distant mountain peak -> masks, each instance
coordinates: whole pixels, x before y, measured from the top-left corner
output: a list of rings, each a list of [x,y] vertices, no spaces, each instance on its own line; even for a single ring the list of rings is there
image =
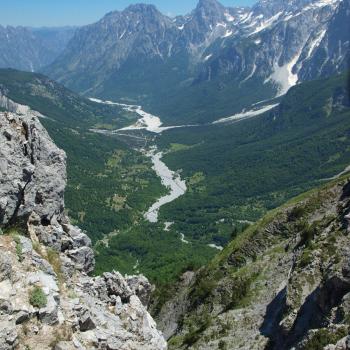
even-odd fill
[[[137,3],[139,4],[133,4],[127,7],[124,11],[125,12],[134,12],[139,13],[137,12],[146,13],[160,13],[156,7],[155,5],[151,4]]]
[[[199,0],[199,1],[195,10],[195,11],[199,11],[203,10],[210,13],[215,12],[221,11],[225,9],[225,8],[221,3],[216,0]]]
[[[192,13],[198,20],[208,25],[214,25],[219,22],[225,21],[225,15],[224,15],[227,9],[220,3],[216,0],[199,0],[199,1],[196,8],[195,9]]]
[[[223,7],[223,6],[219,1],[215,0],[199,0],[198,3],[197,7],[200,6],[219,6]]]

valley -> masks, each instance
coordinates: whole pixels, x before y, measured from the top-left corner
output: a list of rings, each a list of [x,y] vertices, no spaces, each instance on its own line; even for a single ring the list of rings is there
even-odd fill
[[[254,222],[268,210],[281,204],[293,196],[315,186],[324,178],[323,174],[328,173],[333,176],[347,166],[349,148],[344,146],[348,139],[346,123],[347,109],[338,115],[339,123],[334,120],[320,119],[317,126],[309,123],[308,112],[294,107],[284,115],[287,106],[295,106],[290,101],[303,99],[309,99],[307,91],[313,96],[314,87],[318,86],[319,95],[331,94],[344,84],[346,76],[341,76],[321,83],[310,83],[293,88],[279,103],[270,107],[268,102],[262,107],[252,106],[248,111],[216,123],[189,127],[162,129],[158,127],[151,132],[146,124],[142,126],[142,116],[135,125],[142,130],[127,126],[121,130],[103,131],[103,133],[115,137],[147,139],[148,149],[156,144],[163,157],[167,167],[174,170],[182,170],[181,175],[186,184],[187,192],[183,195],[161,207],[156,216],[159,226],[153,228],[161,235],[165,233],[180,241],[186,249],[195,243],[214,250],[207,257],[213,254],[247,226],[246,222]],[[318,138],[325,140],[326,135],[320,136],[327,129],[328,140],[333,140],[327,147],[326,154],[322,155],[317,151]],[[146,237],[152,226],[141,222],[139,236]],[[300,159],[308,157],[294,166],[286,165],[287,173],[281,166],[284,162],[288,164],[296,156]],[[145,148],[145,142],[127,141],[130,147]],[[324,110],[316,95],[313,103],[320,111]],[[116,250],[121,236],[113,238]],[[300,132],[299,141],[294,140],[295,130]],[[320,134],[320,122],[328,126]],[[294,125],[294,132],[288,137],[290,125]],[[253,179],[258,179],[258,170],[263,176],[254,184]],[[253,169],[240,167],[243,163],[248,164]],[[231,163],[227,165],[227,170],[223,166],[229,158]],[[282,138],[285,144],[282,149],[279,143]],[[286,116],[293,115],[293,122]],[[255,135],[250,134],[251,130],[256,130]],[[168,200],[174,197],[165,194]],[[159,201],[152,208],[158,208]],[[248,180],[243,189],[244,179]],[[332,162],[336,167],[331,170]],[[261,150],[269,148],[267,153]],[[254,148],[257,155],[251,153]],[[158,117],[159,125],[163,122]],[[246,146],[248,153],[243,153]],[[229,187],[235,183],[237,187]],[[261,159],[256,162],[256,157]]]
[[[102,2],[73,2],[64,0],[54,5],[61,9],[63,3],[80,13],[73,20],[84,19],[79,25],[51,27],[0,26],[0,326],[0,349],[80,350],[144,350],[347,350],[350,345],[350,0],[259,0],[246,6],[225,6],[217,0],[199,0],[190,12],[172,15],[151,4],[139,4],[126,0],[128,7],[100,11]],[[93,5],[93,23],[85,17]],[[181,2],[161,1],[179,9]],[[51,9],[46,15],[60,15]]]
[[[8,96],[19,103],[26,105],[46,116],[42,121],[55,141],[68,152],[68,184],[66,192],[67,210],[72,220],[88,232],[93,241],[97,255],[96,274],[115,269],[128,274],[140,271],[160,286],[171,282],[185,269],[196,269],[210,260],[223,247],[246,227],[248,222],[255,222],[268,210],[282,204],[289,198],[319,184],[319,180],[329,178],[341,172],[348,166],[349,152],[348,121],[349,105],[344,90],[346,74],[320,82],[311,82],[297,85],[277,101],[248,107],[245,111],[222,122],[180,127],[162,126],[163,118],[144,111],[142,107],[122,103],[91,101],[79,97],[57,85],[52,89],[50,82],[39,76],[4,70],[0,72],[0,82],[6,87]],[[63,101],[70,101],[70,111],[84,111],[85,120],[77,122],[75,112],[70,115],[60,110]],[[171,196],[154,169],[155,165],[166,178],[164,182],[174,188]],[[31,91],[50,89],[39,97]],[[21,95],[17,88],[19,79],[26,82],[21,89]],[[145,215],[151,209],[150,220],[158,222],[150,222]],[[314,109],[304,109],[306,102]],[[157,146],[153,155],[147,152]]]

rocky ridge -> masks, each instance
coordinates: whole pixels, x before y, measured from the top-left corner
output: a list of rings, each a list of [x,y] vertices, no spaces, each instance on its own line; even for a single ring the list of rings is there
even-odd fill
[[[0,242],[0,349],[66,349],[166,349],[166,343],[147,310],[151,286],[144,276],[123,276],[116,272],[106,273],[98,277],[88,277],[94,266],[94,256],[89,238],[78,228],[71,225],[64,211],[64,191],[66,183],[66,157],[64,152],[56,147],[36,117],[31,114],[6,113],[0,113],[0,225],[1,229]]]
[[[158,324],[167,338],[171,349],[303,349],[311,350],[329,349],[348,349],[350,344],[350,321],[348,316],[350,309],[350,247],[350,183],[348,178],[344,177],[321,188],[301,196],[284,206],[272,212],[235,239],[207,266],[196,273],[186,273],[178,284],[168,294],[168,300],[160,302],[154,310]]]

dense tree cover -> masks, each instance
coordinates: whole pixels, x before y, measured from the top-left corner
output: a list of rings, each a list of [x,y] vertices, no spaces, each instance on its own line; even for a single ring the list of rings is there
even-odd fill
[[[117,76],[111,76],[109,80],[104,83],[103,88],[98,95],[104,99],[117,100],[127,96],[133,104],[141,104],[145,110],[159,116],[166,125],[193,124],[204,124],[239,112],[244,108],[258,101],[269,99],[277,88],[270,83],[264,84],[262,79],[251,79],[241,85],[237,76],[221,76],[209,81],[196,82],[194,77],[198,76],[197,72],[188,72],[185,67],[189,64],[182,54],[169,61],[164,62],[160,60],[156,65],[154,61],[134,62],[130,61],[121,67]],[[77,91],[83,91],[80,86]]]
[[[9,70],[0,70],[0,83],[10,98],[20,103],[29,105],[48,117],[41,120],[57,144],[67,152],[68,170],[68,184],[66,192],[66,206],[71,219],[86,231],[92,239],[97,253],[96,273],[114,269],[127,273],[143,273],[158,284],[168,283],[186,268],[197,268],[209,260],[218,250],[207,245],[214,243],[222,247],[244,228],[248,221],[255,221],[267,210],[277,206],[289,198],[319,183],[320,179],[332,176],[349,165],[350,153],[350,105],[345,89],[345,75],[324,81],[305,83],[292,89],[277,109],[253,119],[224,125],[204,125],[200,127],[170,130],[158,136],[156,141],[160,149],[168,151],[164,159],[172,170],[182,169],[181,176],[187,179],[188,191],[184,196],[161,208],[159,224],[150,224],[144,220],[143,214],[155,200],[166,192],[153,170],[149,159],[134,149],[135,145],[122,138],[93,133],[90,129],[97,126],[112,128],[123,125],[137,117],[116,107],[96,104],[84,99],[42,76]],[[207,115],[214,119],[215,114],[225,103],[223,99],[221,104],[211,106]],[[189,108],[186,113],[188,120],[197,120],[196,112]],[[175,222],[168,231],[163,230],[165,222]]]
[[[108,270],[114,265],[123,273],[136,273],[141,272],[146,274],[151,280],[159,285],[171,281],[175,278],[182,272],[188,269],[197,269],[214,256],[215,250],[205,245],[195,242],[187,244],[181,241],[179,233],[173,231],[165,232],[163,223],[157,224],[151,224],[144,221],[131,226],[127,233],[118,235],[109,240],[107,249],[103,243],[97,246],[97,273]]]
[[[65,149],[67,153],[68,184],[65,192],[66,206],[69,211],[69,215],[79,226],[87,231],[94,243],[105,235],[117,230],[126,229],[136,221],[141,215],[164,190],[152,169],[152,163],[140,153],[128,148],[127,146],[116,139],[93,133],[88,131],[78,134],[73,131],[61,128],[49,120],[42,121],[59,147]]]
[[[182,169],[182,174],[192,186],[187,194],[162,209],[161,214],[163,218],[172,216],[176,224],[174,229],[181,230],[188,238],[204,242],[214,241],[223,244],[229,239],[233,224],[238,221],[254,221],[269,209],[278,206],[289,198],[317,184],[321,179],[328,178],[342,171],[350,162],[350,104],[347,96],[345,75],[331,79],[306,83],[291,89],[278,108],[257,118],[231,124],[172,130],[158,138],[159,146],[170,150],[164,159],[171,169]],[[173,151],[174,142],[186,145]],[[194,176],[202,173],[200,181],[193,181]]]
[[[131,149],[114,137],[86,132],[82,137],[69,130],[59,128],[52,122],[47,119],[44,123],[59,146],[66,150],[68,158],[68,184],[65,196],[68,213],[73,222],[86,231],[92,239],[96,250],[96,274],[115,269],[124,273],[132,274],[139,272],[148,276],[152,281],[160,284],[168,282],[175,278],[185,268],[197,268],[212,258],[216,250],[200,243],[187,244],[181,241],[180,233],[172,230],[168,232],[164,231],[164,225],[163,221],[156,225],[147,223],[142,216],[158,197],[166,193],[166,189],[161,184],[159,179],[152,169],[151,161],[140,153]]]
[[[43,114],[60,123],[64,123],[65,127],[83,128],[93,127],[97,124],[104,126],[115,128],[125,126],[138,118],[124,111],[118,106],[101,104],[93,102],[74,93],[57,83],[40,74],[35,74],[27,72],[23,72],[12,69],[0,69],[0,87],[3,92],[13,100],[21,104],[27,105]]]

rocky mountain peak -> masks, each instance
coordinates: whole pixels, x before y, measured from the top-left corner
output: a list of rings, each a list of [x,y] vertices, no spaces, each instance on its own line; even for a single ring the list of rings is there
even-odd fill
[[[160,14],[160,13],[154,4],[146,4],[140,3],[138,4],[133,4],[127,7],[123,12],[130,12],[146,14],[152,14],[156,13]]]
[[[219,1],[215,0],[199,0],[197,5],[197,9],[202,8],[207,10],[218,9],[224,9],[224,7]]]
[[[125,33],[121,38],[127,37],[126,33],[133,34],[136,32],[141,31],[144,33],[156,31],[160,28],[168,27],[172,23],[170,19],[159,11],[154,5],[148,4],[134,4],[129,6],[121,12],[119,11],[115,11],[108,14],[100,21],[94,24],[96,33],[100,30],[100,25],[104,26],[108,26],[112,25],[116,31],[120,30]]]
[[[289,12],[302,12],[309,9],[314,8],[315,10],[320,8],[339,3],[340,0],[261,0],[254,5],[252,9],[254,14],[262,14],[268,16],[275,15],[281,11],[286,13]]]
[[[193,13],[197,16],[210,21],[217,19],[223,18],[225,11],[225,7],[220,3],[216,0],[199,0],[199,1],[196,8]]]

